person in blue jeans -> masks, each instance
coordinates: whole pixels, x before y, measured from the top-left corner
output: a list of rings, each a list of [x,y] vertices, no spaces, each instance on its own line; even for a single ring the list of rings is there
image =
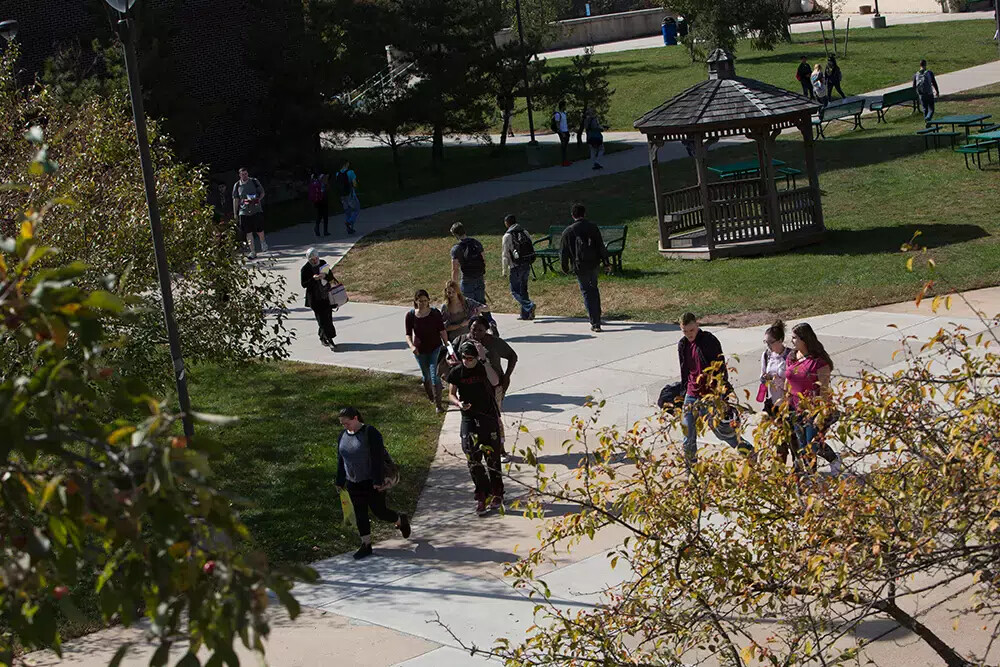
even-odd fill
[[[582,204],[576,203],[571,206],[571,215],[574,221],[563,233],[561,240],[561,265],[564,273],[572,272],[576,275],[593,332],[600,332],[602,315],[600,294],[598,286],[598,273],[601,265],[608,266],[608,254],[599,228],[586,218],[586,207]]]
[[[532,264],[535,259],[535,254],[532,241],[526,230],[517,223],[515,215],[511,214],[504,217],[504,224],[507,230],[502,239],[502,275],[509,275],[511,295],[520,306],[520,320],[534,320],[536,306],[531,300],[528,293],[528,281]]]
[[[739,436],[725,415],[713,414],[710,403],[701,398],[706,395],[731,392],[725,358],[720,341],[711,333],[701,330],[696,316],[689,312],[682,316],[680,322],[683,334],[678,344],[678,351],[681,379],[686,388],[684,404],[684,451],[686,461],[689,467],[697,461],[697,421],[699,417],[708,419],[711,429],[719,439],[746,455],[752,455],[753,449],[751,444]],[[722,385],[712,386],[713,378]]]
[[[455,222],[450,229],[458,242],[450,250],[452,280],[460,284],[461,290],[465,297],[482,304],[487,304],[485,278],[486,268],[484,248],[480,241],[467,235],[463,222]],[[498,331],[496,323],[491,314],[489,314],[492,329],[496,335]]]
[[[913,75],[913,86],[919,98],[921,107],[924,112],[925,123],[929,123],[932,120],[935,109],[935,94],[940,97],[940,93],[934,73],[928,69],[926,60],[920,60],[920,69]]]
[[[444,412],[442,401],[442,379],[437,369],[442,350],[448,343],[445,323],[441,312],[430,306],[430,297],[426,290],[420,289],[415,292],[413,303],[415,307],[406,314],[405,321],[406,342],[417,361],[421,371],[425,392],[429,400],[435,404],[438,413]]]

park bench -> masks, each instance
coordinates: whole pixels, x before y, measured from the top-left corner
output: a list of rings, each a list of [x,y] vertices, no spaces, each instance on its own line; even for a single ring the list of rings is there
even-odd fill
[[[549,227],[547,235],[533,241],[537,258],[541,259],[543,268],[543,275],[551,269],[554,273],[561,268],[561,242],[563,233],[567,227],[566,225],[554,225]],[[608,225],[599,227],[613,270],[622,270],[622,255],[626,244],[627,232],[627,225]]]
[[[919,110],[918,101],[916,91],[912,86],[888,92],[884,94],[877,100],[872,101],[869,108],[877,113],[877,122],[887,122],[885,116],[886,111],[893,106],[907,104],[911,104],[914,112]]]
[[[865,102],[863,98],[854,101],[823,107],[819,112],[818,116],[812,119],[812,123],[816,130],[816,139],[825,138],[824,127],[834,121],[853,122],[853,129],[864,129],[860,119],[865,107]]]
[[[925,148],[929,148],[930,140],[933,139],[935,148],[939,146],[939,138],[948,138],[954,147],[956,137],[962,136],[960,132],[944,130],[939,126],[921,129],[916,132],[917,136],[922,136],[924,140]]]
[[[991,153],[992,149],[998,149],[998,159],[1000,159],[1000,142],[995,141],[983,141],[976,143],[963,145],[953,149],[957,152],[963,154],[965,161],[966,167],[971,170],[970,164],[970,157],[980,170],[982,169],[981,158],[982,153],[986,153],[989,161],[992,162]]]

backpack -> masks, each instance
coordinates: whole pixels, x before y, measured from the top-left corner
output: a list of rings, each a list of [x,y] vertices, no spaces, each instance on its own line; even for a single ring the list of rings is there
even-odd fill
[[[349,177],[346,171],[339,171],[336,176],[336,181],[338,185],[340,193],[340,196],[347,196],[351,195],[352,189]]]
[[[924,95],[928,95],[932,94],[932,77],[927,75],[931,74],[928,69],[923,71],[918,71],[915,76],[916,78],[916,88],[918,93]]]
[[[458,255],[458,259],[463,276],[476,277],[483,276],[486,270],[485,261],[483,254],[483,247],[479,241],[469,238],[465,238],[459,243],[460,247]]]
[[[321,179],[315,178],[309,183],[308,196],[309,200],[314,203],[323,201],[324,189]]]
[[[596,246],[595,240],[592,235],[583,236],[578,234],[575,239],[575,266],[580,267],[590,267],[595,266],[600,263],[601,257],[600,252]]]
[[[513,245],[510,253],[512,262],[518,266],[530,264],[535,261],[536,255],[533,243],[530,237],[524,229],[519,228],[511,232]]]

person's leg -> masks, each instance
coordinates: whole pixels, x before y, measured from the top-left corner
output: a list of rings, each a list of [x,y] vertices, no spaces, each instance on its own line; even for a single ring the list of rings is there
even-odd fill
[[[483,464],[483,453],[479,445],[478,431],[476,420],[463,418],[461,425],[461,442],[463,451],[466,456],[471,477],[474,483],[475,493],[475,500],[484,502],[489,493],[490,485],[488,475]]]
[[[842,99],[846,99],[846,95],[843,91],[840,83],[838,82],[835,86],[837,91],[842,97]]]
[[[594,268],[580,273],[577,276],[586,309],[592,326],[600,326],[601,322],[601,306],[600,295],[598,287],[598,269]]]
[[[443,413],[445,408],[442,402],[443,384],[441,376],[437,371],[438,365],[438,361],[441,357],[444,350],[444,346],[440,346],[428,355],[428,368],[427,373],[430,377],[432,399],[438,413]]]
[[[593,168],[596,168],[597,164],[596,153],[597,155],[597,148],[592,144],[588,143],[589,153]]]
[[[746,440],[739,436],[732,424],[728,419],[728,415],[721,414],[713,418],[719,420],[712,424],[713,433],[721,440],[744,455],[750,454],[753,450],[752,445]]]
[[[812,445],[812,440],[816,437],[817,429],[811,420],[804,416],[796,415],[795,421],[794,431],[799,453],[798,457],[799,463],[803,465],[806,470],[815,470],[816,464],[816,457]]]
[[[462,291],[465,296],[481,303],[486,303],[485,285],[485,281],[483,277],[473,278],[467,278],[463,275],[460,285]]]
[[[329,223],[329,202],[328,198],[324,198],[321,202],[321,211],[323,222],[323,230],[324,236],[329,236],[329,231],[328,227]]]
[[[387,506],[386,495],[384,491],[375,490],[373,486],[369,499],[369,507],[376,518],[388,523],[398,523],[400,518],[400,514]]]
[[[559,136],[560,138],[560,143],[562,162],[564,165],[569,163],[568,156],[568,147],[570,139],[570,136],[568,132],[564,133],[561,132]]]
[[[372,482],[364,483],[356,483],[348,481],[346,487],[355,511],[356,522],[361,539],[363,544],[370,544],[371,538],[370,521],[368,508],[369,496],[369,488]]]
[[[530,265],[514,266],[510,268],[510,290],[513,297],[520,307],[520,315],[522,319],[528,319],[534,307],[534,305],[528,296],[528,274],[530,271]]]
[[[600,163],[600,159],[604,154],[604,146],[603,142],[597,146],[596,158],[595,162],[599,168],[603,166]]]
[[[333,345],[336,335],[336,331],[332,316],[332,307],[328,304],[320,304],[314,308],[314,313],[319,324],[321,332],[321,340],[324,344]]]
[[[352,230],[354,229],[360,214],[361,207],[359,198],[355,192],[350,195],[351,204],[350,225]]]
[[[316,216],[314,224],[314,235],[319,237],[320,233],[320,224],[322,216],[321,208],[321,204],[319,202],[315,202],[314,205],[316,212]]]
[[[493,497],[493,506],[497,507],[502,503],[504,492],[504,487],[502,467],[502,446],[494,429],[491,427],[481,430],[479,441],[489,443],[484,453],[489,479],[489,495]]]
[[[698,398],[691,396],[685,396],[683,410],[684,438],[684,449],[685,461],[689,467],[695,463],[697,459],[697,420],[700,413],[700,408],[696,405]]]
[[[249,251],[249,258],[256,258],[256,253],[251,225],[251,222],[248,216],[240,215],[239,218],[239,226],[240,232],[244,235]]]

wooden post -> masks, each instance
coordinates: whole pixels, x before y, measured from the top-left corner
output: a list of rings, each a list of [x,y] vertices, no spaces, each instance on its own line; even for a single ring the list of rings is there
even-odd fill
[[[815,143],[813,137],[810,119],[807,117],[797,125],[803,137],[807,172],[813,200],[813,223],[816,228],[821,231],[825,229],[822,210],[820,185],[819,185],[817,165],[815,157]]]
[[[712,218],[712,206],[709,193],[708,182],[708,174],[706,161],[707,157],[707,151],[702,133],[693,135],[698,182],[700,189],[700,196],[702,204],[702,219],[707,235],[706,241],[710,260],[713,256],[715,243],[714,234],[714,224]]]
[[[758,149],[760,171],[765,202],[764,202],[766,217],[771,230],[771,235],[777,245],[781,243],[783,234],[781,227],[781,220],[777,196],[773,160],[775,153],[775,137],[770,134],[767,128],[755,132],[754,136]]]
[[[655,205],[655,210],[658,226],[659,240],[660,238],[659,247],[662,250],[669,249],[668,234],[665,233],[665,218],[663,197],[661,193],[660,180],[658,168],[658,150],[659,146],[651,135],[648,139],[648,154],[651,171],[653,193]]]

